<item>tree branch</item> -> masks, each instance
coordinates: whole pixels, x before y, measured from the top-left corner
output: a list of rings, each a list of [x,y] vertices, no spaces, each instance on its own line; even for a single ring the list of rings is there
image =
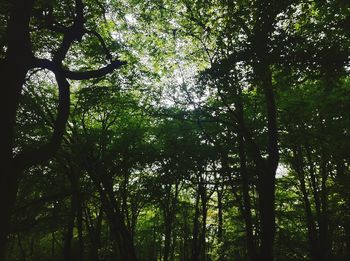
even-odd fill
[[[65,69],[60,68],[57,64],[52,61],[45,59],[34,58],[33,65],[32,63],[32,68],[38,68],[47,69],[55,73],[59,71],[62,72],[62,76],[69,79],[74,80],[85,80],[93,78],[98,78],[110,73],[114,70],[120,68],[121,66],[126,64],[126,62],[118,60],[113,61],[109,64],[99,69],[87,71],[72,71]]]
[[[60,72],[55,72],[55,75],[58,86],[59,92],[59,100],[58,111],[56,119],[54,123],[54,130],[51,138],[49,142],[45,145],[39,148],[33,149],[29,149],[18,154],[14,158],[14,163],[15,167],[19,170],[23,170],[28,168],[34,165],[45,161],[53,157],[59,146],[63,137],[64,132],[66,123],[68,119],[70,107],[70,98],[69,83]]]
[[[60,46],[54,55],[53,60],[55,63],[60,64],[65,58],[71,46],[74,41],[80,41],[82,38],[84,34],[84,22],[83,9],[83,5],[81,0],[76,0],[75,3],[75,15],[73,25],[65,29],[63,39]]]
[[[114,70],[120,68],[121,66],[126,64],[126,62],[118,60],[113,61],[104,67],[101,68],[96,70],[86,71],[78,72],[80,71],[75,71],[63,70],[64,76],[69,79],[74,80],[85,80],[93,78],[98,78],[110,73]]]
[[[112,56],[102,36],[97,32],[92,30],[84,29],[84,32],[88,34],[94,35],[99,41],[106,56],[108,60],[112,60]]]

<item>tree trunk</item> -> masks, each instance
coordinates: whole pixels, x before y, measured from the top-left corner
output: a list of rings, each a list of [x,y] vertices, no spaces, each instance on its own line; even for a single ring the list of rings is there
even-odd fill
[[[300,185],[300,189],[302,193],[304,205],[304,208],[306,216],[306,220],[308,232],[308,236],[310,252],[310,257],[312,261],[316,261],[321,260],[321,253],[317,231],[314,217],[312,213],[311,204],[309,200],[309,196],[306,188],[304,168],[303,159],[301,152],[301,148],[299,148],[294,151],[295,157],[293,164],[293,168],[294,168],[297,174]]]
[[[173,185],[171,184],[169,187],[168,191],[168,195],[166,205],[164,210],[165,230],[164,255],[164,261],[168,261],[171,253],[172,247],[172,239],[173,225],[175,217],[176,210],[178,198],[179,186],[178,181],[176,181],[174,194],[172,194],[172,189]]]
[[[56,260],[55,255],[55,251],[56,253],[55,249],[56,245],[55,247],[55,231],[52,231],[51,234],[51,260]]]
[[[194,261],[198,261],[199,259],[199,244],[198,240],[199,228],[199,213],[200,215],[199,206],[199,192],[197,192],[195,206],[195,211],[193,227],[192,243],[191,260]]]
[[[183,218],[185,223],[184,224],[184,229],[183,233],[184,233],[183,239],[182,252],[182,256],[180,260],[182,261],[186,261],[190,259],[188,252],[189,252],[188,249],[189,233],[188,216],[188,209],[186,205],[184,212],[185,210],[184,216]]]
[[[13,207],[15,203],[18,186],[18,181],[21,171],[17,169],[13,162],[13,144],[16,113],[19,104],[19,100],[30,60],[31,53],[29,33],[29,23],[33,1],[31,0],[21,0],[11,4],[11,10],[7,30],[7,34],[8,46],[5,60],[0,60],[0,70],[2,74],[2,78],[0,111],[2,114],[0,129],[0,157],[1,161],[0,166],[0,236],[0,260],[4,259],[5,255],[7,236],[10,231],[10,220]]]
[[[243,136],[240,132],[238,135],[239,158],[240,160],[240,172],[242,180],[243,207],[243,213],[245,223],[246,237],[247,254],[250,261],[254,261],[256,258],[256,247],[255,240],[253,232],[253,225],[251,209],[251,201],[249,193],[249,186],[247,174],[245,146]],[[241,103],[238,107],[239,112],[243,118],[243,109]]]
[[[10,231],[11,227],[10,225],[10,221],[12,210],[14,206],[17,192],[17,180],[15,171],[13,171],[13,168],[7,168],[9,162],[4,162],[1,165],[7,170],[1,172],[0,189],[0,207],[1,211],[0,220],[0,260],[4,260],[5,258],[6,245],[7,241],[7,236]],[[3,160],[6,161],[8,160]]]
[[[170,217],[171,213],[167,213],[165,219],[165,231],[164,252],[164,256],[163,260],[165,261],[169,261],[170,250],[171,244],[172,224],[172,217]]]
[[[82,203],[80,193],[77,193],[76,198],[77,196],[77,213],[76,211],[77,219],[77,227],[78,233],[79,251],[79,261],[83,261],[84,259],[84,248],[83,229],[83,214]]]
[[[267,144],[267,150],[268,155],[267,159],[262,158],[260,150],[256,149],[255,162],[259,172],[258,183],[259,203],[260,221],[261,231],[260,260],[269,261],[273,261],[274,257],[273,248],[276,227],[275,222],[275,179],[276,171],[279,161],[278,138],[277,109],[275,98],[274,87],[272,81],[272,74],[270,66],[269,49],[270,36],[274,28],[274,24],[276,16],[279,12],[283,11],[282,7],[276,8],[273,1],[269,6],[263,1],[258,1],[256,14],[259,18],[253,29],[252,47],[254,51],[255,58],[253,64],[253,70],[260,87],[264,94],[266,108]]]
[[[206,261],[206,233],[207,215],[207,197],[205,187],[202,187],[201,192],[202,211],[202,224],[200,236],[200,260],[202,261]]]
[[[122,170],[123,174],[123,179],[121,193],[122,202],[121,207],[121,211],[127,226],[131,234],[132,229],[132,225],[130,219],[128,205],[128,194],[129,178],[129,174],[127,170]]]
[[[275,181],[274,179],[275,171],[271,170],[268,170],[263,174],[267,176],[262,180],[260,185],[259,202],[261,234],[260,259],[260,260],[273,261],[273,247],[275,231],[275,205],[274,207],[275,199]]]
[[[345,201],[347,206],[350,206],[350,200],[349,185],[350,185],[349,178],[349,173],[345,165],[345,160],[343,159],[338,159],[337,165],[336,167],[337,173],[336,175],[337,181],[342,187],[342,197]],[[350,260],[350,220],[349,209],[345,207],[344,212],[345,216],[346,216],[343,221],[343,226],[345,235],[345,239],[344,260]]]
[[[218,240],[221,244],[222,240],[223,234],[223,206],[222,202],[223,194],[223,189],[218,189],[217,191],[217,195],[218,203],[217,201],[218,215],[218,235],[217,233]]]
[[[326,261],[331,260],[331,245],[329,224],[328,207],[328,190],[326,184],[328,175],[327,174],[327,165],[323,153],[321,153],[321,164],[320,168],[321,180],[321,189],[320,193],[321,193],[320,197],[321,209],[321,213],[319,225],[320,229],[319,228],[320,238],[320,247],[322,255],[321,261]]]
[[[26,257],[26,253],[21,240],[20,234],[19,233],[17,234],[18,244],[22,258],[22,261],[26,261],[27,260]]]
[[[73,236],[73,232],[76,210],[76,206],[75,199],[72,198],[74,197],[72,194],[71,203],[71,211],[66,229],[66,235],[65,233],[63,252],[63,257],[65,261],[70,261],[71,259],[71,248]]]
[[[130,234],[124,222],[123,216],[116,199],[113,190],[113,186],[112,177],[105,175],[105,171],[101,165],[93,165],[88,163],[87,168],[89,175],[97,189],[100,197],[101,203],[111,230],[111,232],[113,239],[117,246],[116,253],[120,252],[120,256],[123,261],[133,261],[137,260],[135,251]]]
[[[107,219],[111,228],[114,239],[117,244],[119,249],[120,255],[123,261],[133,261],[137,260],[135,251],[131,239],[129,232],[126,227],[123,221],[121,212],[117,208],[115,200],[108,197],[106,193],[107,189],[103,189],[97,184],[103,208],[106,214]]]
[[[350,260],[350,218],[346,218],[345,225],[344,223],[345,237],[345,259],[343,260]]]
[[[91,246],[90,253],[90,260],[93,261],[97,261],[99,260],[99,256],[98,251],[101,245],[101,237],[102,223],[103,215],[102,217],[102,212],[104,211],[100,210],[95,222],[93,222],[92,216],[88,210],[87,208],[85,212],[86,220],[86,225],[88,229]]]

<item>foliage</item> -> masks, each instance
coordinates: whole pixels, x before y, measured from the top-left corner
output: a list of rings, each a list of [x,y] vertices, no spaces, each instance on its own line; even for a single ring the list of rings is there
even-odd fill
[[[85,28],[87,32],[82,41],[74,41],[61,66],[79,72],[94,70],[111,62],[114,56],[126,62],[118,72],[71,83],[70,113],[60,147],[55,156],[49,160],[26,169],[18,184],[17,201],[12,213],[6,260],[123,260],[129,250],[135,251],[138,260],[178,260],[187,261],[261,260],[269,254],[275,260],[347,260],[350,256],[350,130],[349,26],[350,8],[348,1],[246,0],[224,1],[213,0],[149,1],[126,0],[118,1],[93,1],[84,2]],[[55,126],[59,94],[55,86],[54,75],[45,68],[29,70],[22,92],[16,118],[14,154],[48,143]],[[35,57],[51,59],[62,43],[62,33],[46,28],[54,17],[56,22],[51,26],[70,26],[74,18],[75,1],[35,1],[30,27],[31,48]],[[6,55],[6,25],[10,12],[6,1],[0,4],[0,60]]]

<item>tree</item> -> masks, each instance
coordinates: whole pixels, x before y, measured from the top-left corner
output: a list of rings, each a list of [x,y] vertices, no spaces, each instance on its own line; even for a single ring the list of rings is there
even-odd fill
[[[4,75],[3,84],[3,101],[1,105],[1,110],[4,114],[1,129],[1,140],[0,144],[2,161],[1,168],[1,200],[0,204],[2,212],[0,223],[0,234],[1,256],[4,256],[4,249],[9,226],[10,215],[15,201],[19,179],[23,171],[36,164],[44,162],[53,156],[60,144],[68,117],[70,105],[69,84],[68,80],[80,80],[101,77],[125,64],[118,59],[114,60],[107,52],[110,63],[100,69],[88,71],[72,71],[67,69],[63,63],[73,43],[82,41],[85,34],[94,34],[101,42],[102,47],[106,47],[99,34],[86,28],[85,24],[84,3],[80,0],[76,0],[74,8],[74,15],[64,17],[70,7],[61,2],[48,4],[32,1],[24,1],[6,2],[2,4],[5,8],[4,19],[7,24],[6,29],[2,36],[2,50],[5,50],[0,61],[0,68]],[[25,151],[15,152],[17,146],[14,141],[16,113],[19,105],[19,101],[28,72],[36,69],[45,69],[51,71],[55,77],[59,92],[59,100],[56,119],[54,123],[52,136],[47,144],[38,148],[33,147]],[[44,36],[54,35],[55,45],[49,47],[53,52],[37,49],[36,42],[33,42],[31,34],[33,30],[44,32]],[[50,60],[42,57],[49,55],[53,58]],[[61,42],[55,42],[62,37]],[[64,24],[69,21],[68,25]],[[63,6],[63,14],[61,9]]]
[[[350,252],[349,185],[349,75],[349,3],[345,1],[205,1],[128,1],[55,1],[49,2],[37,1],[31,2],[1,3],[0,22],[0,53],[5,72],[11,72],[9,57],[22,57],[32,62],[16,66],[23,71],[22,81],[5,74],[5,79],[18,83],[18,104],[14,110],[10,159],[18,175],[15,179],[18,200],[14,203],[9,228],[6,260],[165,260],[169,261],[182,260],[284,260],[347,260]],[[15,53],[7,31],[19,38],[7,24],[15,12],[28,32],[22,37],[31,43],[15,42],[27,48]],[[122,66],[117,74],[106,74]],[[67,82],[76,79],[67,91]],[[128,62],[113,61],[112,56]],[[20,3],[28,7],[19,10]]]

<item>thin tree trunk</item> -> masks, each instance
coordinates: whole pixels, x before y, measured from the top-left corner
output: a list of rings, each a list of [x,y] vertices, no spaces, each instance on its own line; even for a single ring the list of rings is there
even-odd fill
[[[183,246],[182,245],[183,250],[182,252],[183,252],[181,260],[184,261],[185,261],[189,260],[188,249],[189,232],[188,217],[188,212],[187,205],[185,209],[184,222],[184,229]]]
[[[313,160],[311,155],[311,151],[309,147],[306,148],[307,152],[307,157],[309,164],[309,170],[311,185],[314,199],[315,203],[316,213],[317,217],[317,221],[320,222],[322,213],[321,214],[322,210],[319,187],[318,185],[318,181],[316,177],[316,173]]]
[[[101,188],[96,184],[99,188],[99,192],[103,208],[106,214],[107,219],[109,222],[110,227],[112,231],[112,234],[116,243],[117,243],[122,260],[129,261],[135,261],[137,260],[134,248],[131,240],[130,235],[123,221],[122,217],[121,212],[117,210],[115,202],[110,202],[115,200],[111,199],[107,196],[106,191]]]
[[[52,231],[51,236],[51,260],[56,260],[55,255],[55,233],[56,232]]]
[[[23,261],[26,261],[26,255],[22,242],[21,238],[19,233],[17,234],[18,244],[22,258]]]
[[[174,261],[175,252],[176,244],[176,237],[177,239],[176,232],[175,234],[173,230],[172,233],[172,241],[171,245],[170,260],[173,261]]]
[[[73,232],[76,210],[76,204],[74,201],[73,196],[72,195],[71,202],[71,211],[66,229],[66,235],[65,233],[63,252],[63,257],[65,261],[70,261],[71,259],[71,248],[73,236]]]
[[[205,189],[205,187],[203,187],[201,193],[202,211],[202,224],[200,236],[200,260],[202,261],[206,261],[206,233],[207,215],[207,197]]]
[[[128,195],[129,176],[129,175],[127,170],[122,170],[124,179],[122,185],[121,194],[122,202],[121,207],[121,211],[127,226],[131,234],[132,229],[129,215],[128,202],[127,203]]]
[[[345,237],[345,259],[343,260],[349,260],[350,258],[350,218],[346,218],[345,225],[344,223]]]
[[[349,181],[348,183],[349,179],[348,173],[349,174],[346,170],[345,162],[344,159],[339,159],[336,167],[337,173],[336,178],[337,176],[337,182],[343,187],[345,191],[343,191],[342,196],[347,204],[347,206],[350,206]],[[350,218],[349,211],[350,210],[346,209],[346,217],[344,218],[343,225],[345,235],[345,239],[344,260],[350,260]]]
[[[317,232],[316,225],[314,217],[312,213],[311,204],[309,200],[309,196],[306,187],[305,179],[305,175],[303,169],[303,162],[301,148],[294,150],[295,158],[293,166],[297,174],[300,185],[300,189],[302,193],[306,218],[307,227],[308,231],[308,236],[310,252],[310,256],[312,261],[316,261],[321,260],[321,254],[318,235]]]
[[[123,261],[133,261],[137,260],[135,251],[130,234],[124,222],[123,216],[113,192],[113,183],[111,177],[107,177],[104,173],[103,167],[99,166],[92,165],[88,162],[87,166],[90,176],[94,183],[98,191],[101,201],[102,207],[106,215],[107,220],[109,224],[114,241],[119,249],[115,251],[120,253],[120,256]]]
[[[321,159],[320,173],[321,175],[321,190],[320,201],[322,207],[319,225],[320,229],[319,228],[320,238],[320,246],[322,254],[322,259],[319,260],[323,261],[327,261],[330,260],[331,256],[331,246],[329,226],[328,207],[328,196],[327,186],[326,184],[328,175],[327,174],[327,165],[323,154],[322,152]]]
[[[34,246],[35,242],[34,237],[31,238],[30,249],[30,257],[33,261],[34,259]]]
[[[198,240],[199,228],[199,213],[200,215],[199,206],[199,192],[197,192],[195,206],[195,211],[193,227],[192,246],[191,260],[193,261],[197,261],[199,257],[198,258],[199,252]]]
[[[77,196],[77,220],[78,239],[79,245],[79,260],[82,261],[84,260],[84,248],[83,229],[83,212],[81,199],[80,194],[79,192],[76,196]]]
[[[223,195],[223,189],[218,189],[217,192],[217,196],[218,202],[217,200],[218,218],[218,235],[217,233],[218,240],[221,244],[222,240],[223,234],[223,205],[222,201]]]
[[[170,217],[171,213],[167,213],[166,215],[167,215],[165,219],[165,231],[164,252],[164,256],[163,260],[165,261],[169,261],[170,250],[171,246],[172,222],[172,217]]]
[[[99,260],[99,256],[98,251],[101,245],[101,233],[103,216],[103,212],[104,211],[100,210],[97,218],[96,223],[93,230],[93,238],[92,243],[93,247],[91,251],[91,256],[94,258],[91,260],[95,260],[97,261]]]
[[[251,201],[249,193],[249,186],[247,174],[246,161],[245,146],[243,136],[240,132],[238,135],[239,159],[240,157],[240,172],[242,180],[243,207],[243,214],[245,222],[246,238],[247,254],[250,261],[255,261],[257,253],[255,240],[253,232],[253,225],[251,209]],[[241,117],[243,117],[243,109],[241,105],[238,108],[241,114]]]
[[[77,194],[78,188],[78,183],[76,179],[75,173],[73,171],[69,171],[68,173],[67,171],[67,177],[69,180],[71,184],[72,195],[71,196],[71,211],[67,226],[67,229],[64,240],[63,255],[64,260],[68,261],[71,260],[71,248],[73,237],[73,231],[77,212],[78,208],[78,198]]]
[[[179,185],[176,181],[174,194],[172,196],[172,183],[169,187],[168,194],[168,201],[166,204],[164,212],[165,228],[165,233],[164,252],[164,261],[168,261],[171,254],[172,246],[173,223],[174,223],[175,215],[177,204],[178,199]]]
[[[151,256],[150,260],[155,261],[157,260],[157,243],[156,228],[158,224],[157,225],[155,219],[153,224],[152,243],[152,251],[150,256]]]

